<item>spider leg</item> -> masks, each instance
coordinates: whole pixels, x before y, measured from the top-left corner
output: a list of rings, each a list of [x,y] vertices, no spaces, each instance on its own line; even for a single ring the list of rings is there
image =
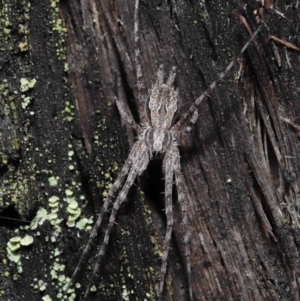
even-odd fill
[[[138,97],[140,101],[142,98],[142,90],[145,88],[143,83],[142,80],[142,75],[140,59],[140,52],[138,47],[139,37],[138,31],[139,31],[138,15],[139,5],[139,0],[136,0],[135,4],[134,21],[134,34],[135,52],[135,56],[136,72],[136,76],[138,92]]]
[[[141,128],[126,111],[125,109],[119,100],[115,97],[115,101],[119,112],[124,121],[126,122],[138,133],[140,132]]]
[[[159,90],[160,88],[164,83],[164,66],[161,64],[158,69],[157,72],[157,78],[156,85],[158,88]]]
[[[189,121],[189,125],[186,126],[186,132],[190,132],[192,128],[192,127],[197,121],[199,117],[199,114],[198,109],[196,109],[193,114],[190,120]]]
[[[173,170],[174,160],[174,148],[167,152],[166,152],[163,163],[163,170],[165,177],[165,211],[167,222],[167,226],[165,238],[164,243],[164,248],[162,260],[161,273],[161,277],[158,294],[160,300],[161,300],[163,292],[166,273],[169,248],[171,237],[173,225],[173,217],[172,198],[172,194],[173,178],[174,174]]]
[[[207,89],[202,95],[197,98],[187,111],[181,118],[181,119],[171,127],[171,130],[177,131],[181,131],[193,114],[194,112],[200,104],[215,88],[217,84],[218,83],[225,77],[235,64],[237,60],[246,50],[251,43],[256,37],[259,32],[260,32],[262,24],[256,30],[252,36],[246,43],[241,50],[238,55],[234,57],[234,58],[227,66],[224,71],[219,74],[217,78]]]
[[[173,86],[176,74],[176,68],[177,67],[173,66],[170,72],[169,77],[167,81],[167,84],[171,89]]]
[[[83,300],[85,300],[89,292],[92,283],[92,279],[99,269],[103,255],[104,255],[109,241],[110,235],[114,225],[116,218],[118,212],[120,207],[123,203],[127,197],[128,193],[134,182],[136,177],[144,171],[147,166],[149,161],[149,157],[148,150],[143,140],[141,140],[136,143],[139,147],[138,151],[131,154],[130,158],[134,159],[134,163],[132,165],[126,181],[115,202],[112,209],[109,220],[107,228],[105,234],[104,239],[101,245],[97,260],[90,278],[90,280],[84,296]]]
[[[183,183],[183,177],[181,171],[180,160],[180,156],[178,148],[176,146],[176,151],[174,151],[174,153],[176,152],[174,165],[174,169],[178,199],[179,204],[181,209],[182,215],[183,232],[185,233],[184,240],[185,252],[186,264],[188,280],[190,299],[193,300],[193,297],[191,285],[191,275],[190,252],[190,234],[188,229],[187,210],[187,204],[186,199],[184,194]]]
[[[190,122],[193,126],[195,124],[198,119],[199,115],[198,109],[196,109],[193,114],[191,120],[190,118]]]
[[[138,17],[139,5],[139,0],[135,0],[134,22],[134,35],[135,57],[136,79],[137,84],[138,98],[139,103],[142,107],[139,109],[141,124],[149,125],[150,123],[149,118],[147,114],[147,99],[143,97],[145,89],[144,82],[143,84],[142,77],[142,72],[140,58],[139,42],[139,21]]]
[[[114,195],[119,189],[122,185],[122,184],[132,165],[137,155],[138,150],[140,147],[141,141],[137,141],[133,146],[128,158],[125,163],[118,176],[108,193],[100,213],[93,228],[87,243],[84,249],[77,265],[71,277],[70,281],[65,290],[66,292],[72,283],[78,272],[86,255],[91,247],[93,239],[96,237],[104,216],[107,211],[110,202]]]

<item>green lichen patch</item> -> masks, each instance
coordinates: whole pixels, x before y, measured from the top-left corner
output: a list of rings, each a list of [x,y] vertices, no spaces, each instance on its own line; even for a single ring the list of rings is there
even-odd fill
[[[20,79],[21,85],[20,90],[22,91],[20,92],[25,92],[31,89],[35,86],[36,82],[36,79],[32,79],[30,80],[26,78],[22,78]]]
[[[66,198],[64,199],[67,203],[67,207],[68,217],[67,223],[66,223],[68,227],[74,227],[75,225],[76,220],[80,217],[81,213],[81,208],[80,210],[79,205],[74,196],[73,197],[74,193],[72,190],[68,189],[65,190]]]
[[[71,99],[67,83],[66,74],[68,67],[64,60],[66,59],[65,36],[66,29],[63,23],[59,6],[59,0],[52,0],[48,2],[39,1],[31,8],[30,1],[4,0],[0,9],[0,50],[2,66],[2,78],[0,82],[0,106],[1,116],[0,125],[5,131],[0,130],[0,169],[4,165],[2,178],[0,182],[0,204],[2,208],[14,205],[15,209],[22,218],[27,217],[37,208],[37,204],[42,204],[29,226],[22,226],[7,243],[4,250],[7,254],[8,268],[21,270],[20,265],[23,261],[23,253],[26,253],[27,265],[34,263],[32,270],[37,278],[45,279],[36,281],[38,293],[42,292],[39,298],[46,301],[63,299],[64,295],[60,298],[56,298],[48,288],[52,285],[50,274],[51,260],[57,263],[57,281],[55,285],[60,292],[62,286],[67,282],[62,261],[57,261],[58,257],[63,255],[56,250],[49,258],[47,253],[58,245],[62,246],[61,224],[62,218],[67,214],[75,220],[80,216],[80,210],[76,198],[72,196],[73,200],[66,204],[62,196],[63,186],[66,180],[66,173],[76,176],[76,172],[69,173],[64,163],[68,165],[68,160],[74,160],[74,151],[67,149],[60,151],[61,143],[67,143],[71,126],[65,122],[62,125],[63,117],[72,122],[75,115],[75,108],[69,100],[67,110],[63,116],[61,112],[64,108],[64,99]],[[45,46],[45,52],[38,47],[32,47],[31,41],[36,41],[37,36],[41,47]],[[22,286],[22,295],[25,280],[23,276],[17,275],[20,281],[15,284]],[[67,300],[75,300],[74,292],[70,291]],[[15,279],[14,274],[10,273],[9,278]],[[51,65],[46,62],[51,56]],[[69,162],[76,167],[76,162]],[[55,110],[55,117],[51,115]],[[55,51],[59,58],[55,57]],[[31,286],[27,285],[28,291]]]
[[[87,232],[90,232],[92,228],[93,224],[94,220],[93,222],[93,217],[89,217],[91,218],[83,218],[78,221],[75,226],[77,228],[80,230],[83,230]]]
[[[131,293],[132,295],[133,293],[133,291],[128,291],[125,285],[123,285],[122,288],[122,299],[126,301],[128,301]]]
[[[23,238],[22,238],[19,236],[12,237],[9,241],[8,240],[6,251],[7,249],[7,255],[9,260],[18,264],[20,264],[20,259],[21,257],[20,252],[21,246],[28,246],[32,244],[33,242],[33,237],[28,235],[27,235]]]
[[[12,252],[14,252],[20,249],[20,245],[21,237],[18,236],[16,237],[11,238],[7,244],[8,249]]]
[[[73,159],[71,157],[74,155],[74,151],[73,150],[69,150],[71,151],[68,151],[68,155],[69,159]]]
[[[51,212],[47,215],[48,220],[50,221],[51,225],[55,227],[56,231],[61,231],[60,224],[63,220],[58,216],[59,206],[59,197],[54,195],[49,198],[48,201]]]
[[[48,284],[43,281],[43,280],[39,280],[38,283],[38,289],[42,292],[46,290],[47,285]]]
[[[68,199],[68,197],[72,197],[73,195],[73,191],[69,189],[67,189],[66,188],[65,193],[67,197]]]
[[[29,47],[27,40],[26,41],[20,42],[18,46],[20,51],[20,52],[24,52],[28,51]]]
[[[28,235],[25,236],[25,237],[21,239],[20,244],[23,246],[28,246],[32,244],[34,240],[32,236]]]
[[[65,266],[61,261],[61,252],[56,248],[54,251],[53,255],[54,259],[54,263],[52,267],[50,272],[51,278],[56,284],[56,286],[58,290],[57,298],[60,299],[58,300],[63,299],[64,296],[68,296],[68,300],[72,301],[76,299],[76,295],[73,288],[67,288],[70,282],[70,278],[65,276],[64,274]]]
[[[49,207],[51,208],[51,212],[54,213],[56,213],[58,211],[59,201],[59,197],[55,196],[51,196],[48,201],[49,203]]]
[[[21,106],[22,104],[22,107],[24,110],[30,105],[31,101],[32,98],[28,96],[27,97],[24,95],[21,96],[23,100]]]
[[[46,219],[47,215],[47,210],[45,208],[41,207],[38,210],[36,215],[31,222],[30,227],[31,230],[35,230],[38,226],[39,222],[44,219]]]
[[[64,117],[64,121],[71,122],[74,120],[75,116],[75,106],[69,101],[65,101],[65,107],[62,112]]]
[[[52,301],[51,297],[48,295],[46,295],[42,297],[42,300],[45,301]]]
[[[58,185],[59,177],[57,177],[51,176],[53,177],[49,177],[48,180],[50,186],[54,187]]]

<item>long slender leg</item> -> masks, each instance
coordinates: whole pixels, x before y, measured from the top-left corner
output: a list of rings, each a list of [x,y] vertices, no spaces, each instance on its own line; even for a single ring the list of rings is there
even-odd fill
[[[138,16],[139,4],[139,0],[136,0],[135,3],[134,22],[134,33],[135,53],[136,81],[137,79],[138,97],[141,102],[142,95],[141,92],[144,88],[144,85],[142,81],[142,75],[140,59],[140,53],[138,45],[139,41],[139,23]]]
[[[190,120],[190,124],[193,125],[195,124],[199,116],[199,114],[198,109],[196,109],[193,114]]]
[[[255,38],[261,29],[261,24],[257,29],[252,36],[243,47],[239,53],[228,65],[224,71],[219,74],[217,78],[200,97],[199,96],[177,123],[172,126],[171,130],[177,131],[181,131],[193,114],[193,113],[204,99],[214,90],[218,82],[219,82],[225,77],[235,64],[237,60],[246,50],[251,43]]]
[[[174,153],[176,152],[174,163],[174,171],[175,175],[176,185],[178,196],[178,201],[180,205],[182,214],[183,233],[184,232],[185,233],[184,238],[185,253],[186,265],[188,280],[190,299],[193,300],[193,297],[191,283],[191,275],[190,252],[190,234],[188,229],[187,210],[187,204],[186,199],[184,194],[183,183],[183,177],[181,171],[180,160],[180,156],[178,148],[176,146],[176,151],[174,151]]]
[[[88,295],[92,283],[92,279],[99,269],[103,255],[104,255],[109,241],[110,235],[114,225],[116,218],[118,212],[120,207],[125,200],[131,187],[132,186],[137,175],[143,172],[143,171],[147,166],[149,161],[149,157],[147,147],[141,142],[140,148],[141,147],[135,157],[135,162],[132,166],[128,175],[127,179],[114,204],[111,212],[107,228],[105,234],[104,239],[101,245],[100,250],[98,254],[97,260],[90,278],[90,280],[84,296],[83,301],[85,300]]]
[[[176,67],[172,67],[171,71],[170,72],[169,77],[167,81],[167,84],[171,89],[173,86],[176,74]]]
[[[164,66],[161,64],[158,69],[157,72],[157,76],[156,87],[157,85],[160,90],[160,88],[164,83]]]
[[[123,119],[134,129],[139,133],[141,129],[141,128],[133,119],[126,111],[123,106],[115,96],[115,101],[120,114]]]
[[[158,293],[159,295],[159,300],[161,300],[163,292],[166,273],[169,248],[173,226],[173,219],[172,196],[172,190],[173,180],[174,172],[173,174],[174,155],[172,150],[165,154],[163,165],[163,169],[165,176],[165,210],[167,222],[166,236],[164,242],[164,248],[162,260],[161,275],[161,279]]]
[[[186,132],[190,132],[192,128],[192,127],[197,121],[199,117],[199,114],[198,109],[196,109],[193,114],[190,120],[189,121],[188,125],[187,125],[185,130]],[[182,133],[184,133],[183,131]]]
[[[140,117],[141,123],[145,125],[149,125],[150,123],[149,118],[147,114],[147,99],[142,95],[146,94],[145,92],[145,88],[144,84],[142,80],[142,72],[140,59],[139,40],[139,18],[138,14],[139,8],[139,0],[135,1],[134,23],[134,35],[135,57],[136,79],[137,83],[138,97],[139,104],[141,105],[140,112]]]
[[[108,193],[100,213],[90,235],[89,239],[83,251],[79,261],[73,273],[70,281],[68,285],[64,291],[67,291],[77,274],[85,257],[89,250],[92,244],[93,240],[97,234],[103,219],[104,215],[107,211],[108,206],[115,193],[120,189],[125,178],[128,173],[131,166],[132,166],[133,162],[137,155],[137,152],[140,147],[141,142],[137,141],[133,146],[128,158],[118,176]]]

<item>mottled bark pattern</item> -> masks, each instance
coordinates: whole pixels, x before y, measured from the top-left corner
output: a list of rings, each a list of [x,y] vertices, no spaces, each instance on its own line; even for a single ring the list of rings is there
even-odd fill
[[[178,1],[140,1],[140,57],[143,80],[136,78],[133,26],[134,0],[36,1],[0,1],[1,15],[0,64],[0,127],[0,155],[1,215],[31,220],[39,205],[50,211],[48,199],[55,194],[62,200],[58,217],[64,220],[60,234],[47,220],[31,233],[35,243],[20,251],[23,273],[19,273],[15,263],[3,261],[6,257],[6,244],[20,226],[2,221],[0,232],[1,255],[0,266],[0,300],[39,300],[48,294],[52,300],[59,300],[60,282],[51,278],[55,259],[67,266],[60,273],[66,277],[71,275],[90,234],[65,226],[68,216],[65,191],[72,188],[84,216],[89,216],[101,211],[105,192],[119,171],[115,166],[122,166],[129,153],[128,141],[133,146],[135,136],[129,126],[124,131],[113,98],[118,98],[138,123],[145,110],[138,98],[138,83],[144,96],[155,81],[158,67],[163,64],[166,71],[176,66],[175,84],[179,92],[178,117],[182,115],[199,95],[210,85],[239,51],[261,22],[265,23],[261,32],[234,69],[199,108],[199,118],[189,135],[179,141],[184,186],[188,205],[188,230],[191,234],[191,282],[195,300],[299,300],[299,163],[300,157],[298,131],[293,125],[300,125],[300,74],[299,53],[269,37],[273,36],[299,47],[299,7],[297,1],[271,1],[264,7],[257,1]],[[166,227],[162,192],[164,186],[154,162],[148,171],[137,183],[145,190],[145,203],[141,202],[134,189],[129,193],[128,202],[120,208],[100,273],[95,278],[96,292],[89,295],[91,300],[155,300],[155,287],[160,280],[161,253]],[[189,300],[184,258],[185,245],[178,201],[181,196],[173,193],[174,229],[169,253],[165,300]],[[94,248],[76,281],[82,285],[76,292],[79,301],[86,286],[98,249]],[[52,176],[59,177],[57,188],[48,184]],[[67,30],[62,37],[58,32],[65,21]],[[101,243],[105,234],[101,230],[95,244]],[[66,78],[67,74],[75,96],[70,94]],[[69,145],[74,154],[70,162],[68,154]],[[40,289],[40,280],[47,284],[45,290]],[[28,80],[27,86],[21,86],[22,77]],[[22,238],[26,233],[20,230]]]

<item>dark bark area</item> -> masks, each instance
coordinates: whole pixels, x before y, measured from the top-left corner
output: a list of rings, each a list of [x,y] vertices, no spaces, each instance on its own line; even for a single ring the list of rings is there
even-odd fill
[[[195,300],[299,300],[299,150],[298,131],[289,120],[299,125],[299,92],[300,75],[299,52],[267,38],[272,35],[299,47],[299,9],[297,1],[277,1],[273,7],[263,7],[255,1],[140,1],[140,45],[144,85],[149,89],[154,82],[158,66],[163,63],[167,74],[173,65],[177,68],[176,82],[180,97],[178,116],[184,113],[240,50],[263,17],[264,25],[261,32],[227,77],[199,107],[199,118],[193,130],[180,143],[182,171],[184,175],[191,243],[192,285]],[[20,228],[24,223],[0,218],[0,300],[79,300],[86,287],[106,225],[106,220],[75,282],[82,284],[63,298],[62,289],[76,266],[89,235],[87,231],[65,225],[69,219],[96,216],[103,203],[103,198],[125,160],[136,134],[120,120],[114,101],[114,95],[131,110],[135,120],[139,121],[134,60],[133,25],[134,1],[36,1],[0,0],[0,216],[31,221],[43,207],[47,213],[36,228]],[[165,225],[162,172],[159,160],[154,160],[129,194],[126,204],[121,208],[104,260],[94,281],[97,291],[89,294],[89,300],[156,300],[155,290],[160,278],[160,258]],[[165,294],[165,300],[188,300],[181,216],[174,189],[175,224],[169,258]],[[18,263],[8,260],[7,242],[13,237],[23,238],[27,235],[33,236],[33,244],[19,247],[13,255],[21,254]],[[69,206],[76,201],[79,207],[72,211]]]

